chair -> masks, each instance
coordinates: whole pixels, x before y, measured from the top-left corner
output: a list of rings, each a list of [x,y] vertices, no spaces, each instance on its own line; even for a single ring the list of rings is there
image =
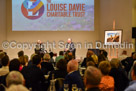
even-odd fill
[[[6,89],[6,87],[2,84],[0,84],[0,91],[5,91]]]
[[[60,91],[60,88],[62,88],[64,83],[64,80],[66,79],[62,78],[56,78],[55,81],[55,87],[56,91]],[[49,88],[48,87],[47,91],[50,91],[50,85]]]
[[[56,78],[55,87],[56,87],[56,91],[60,91],[58,90],[63,87],[64,81],[66,79],[62,78]]]

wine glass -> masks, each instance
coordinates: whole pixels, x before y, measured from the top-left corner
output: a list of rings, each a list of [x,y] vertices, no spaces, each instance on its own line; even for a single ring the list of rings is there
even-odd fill
[[[69,91],[69,85],[68,84],[64,84],[64,91]]]

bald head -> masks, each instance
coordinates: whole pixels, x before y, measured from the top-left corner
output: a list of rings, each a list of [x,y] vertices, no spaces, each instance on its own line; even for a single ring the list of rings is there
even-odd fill
[[[67,42],[70,43],[72,42],[72,39],[70,38],[68,38]]]
[[[29,91],[25,86],[21,85],[11,85],[10,87],[5,90],[7,91]]]
[[[40,39],[39,41],[38,39],[37,44],[41,44],[42,43]]]
[[[68,62],[67,67],[67,71],[68,73],[73,71],[77,71],[78,69],[78,61],[76,60],[72,60]]]
[[[23,76],[20,72],[16,71],[12,71],[7,75],[6,79],[6,83],[8,87],[13,84],[17,85],[21,84],[24,85],[24,81],[25,81]]]

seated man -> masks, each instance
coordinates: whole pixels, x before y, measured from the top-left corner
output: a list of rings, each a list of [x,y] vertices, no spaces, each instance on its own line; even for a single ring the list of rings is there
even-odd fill
[[[19,51],[18,54],[18,58],[22,56],[24,56],[24,51]]]
[[[125,70],[127,73],[128,74],[133,64],[136,59],[136,53],[134,51],[131,55],[131,57],[127,57],[127,58],[121,61],[122,64],[125,68]]]
[[[45,89],[46,84],[45,86],[45,80],[44,75],[41,70],[40,67],[41,61],[41,57],[39,55],[35,55],[32,60],[32,65],[30,66],[26,66],[21,70],[23,71],[21,71],[26,81],[26,87],[28,88],[32,88],[32,91],[45,91],[46,87]]]
[[[15,85],[19,85],[20,84],[24,85],[25,83],[24,77],[23,76],[20,72],[16,71],[12,71],[7,75],[6,79],[6,83],[7,87],[9,87],[14,84]]]
[[[25,87],[26,86],[21,85],[11,85],[10,87],[5,90],[8,91],[31,91],[29,90]]]
[[[20,63],[18,59],[12,59],[9,64],[9,69],[10,73],[12,71],[19,71]],[[6,78],[8,74],[5,75],[1,76],[0,77],[0,83],[1,83],[6,86]]]
[[[44,46],[44,45],[41,40],[38,40],[37,43],[35,50],[36,55],[37,54],[40,54],[45,53]]]
[[[80,74],[78,70],[78,62],[76,60],[72,60],[68,62],[67,66],[67,70],[68,74],[65,78],[64,84],[68,84],[69,86],[69,91],[72,91],[72,85],[75,84],[77,85],[77,88],[80,88],[84,91],[84,87],[82,79]]]
[[[60,56],[56,57],[56,64],[60,59],[64,59],[64,53],[65,52],[61,51],[60,50],[59,55]]]
[[[5,56],[1,59],[2,68],[0,68],[0,76],[6,75],[9,71],[9,57],[7,55]]]
[[[67,64],[66,60],[62,59],[60,59],[57,63],[56,68],[57,66],[57,69],[50,72],[49,78],[47,79],[51,80],[52,78],[52,74],[54,74],[54,79],[59,78],[65,78],[65,77],[67,74]]]
[[[125,91],[135,91],[136,89],[136,64],[134,64],[131,74],[132,80],[129,84],[128,88],[125,89]]]
[[[88,91],[100,91],[100,89],[98,87],[100,83],[102,74],[101,74],[100,70],[92,66],[89,66],[86,70],[85,72],[84,81],[85,86],[87,90]]]

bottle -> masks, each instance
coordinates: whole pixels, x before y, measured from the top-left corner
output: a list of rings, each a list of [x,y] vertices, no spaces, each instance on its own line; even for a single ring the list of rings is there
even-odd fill
[[[54,80],[54,74],[52,74],[52,80]]]

